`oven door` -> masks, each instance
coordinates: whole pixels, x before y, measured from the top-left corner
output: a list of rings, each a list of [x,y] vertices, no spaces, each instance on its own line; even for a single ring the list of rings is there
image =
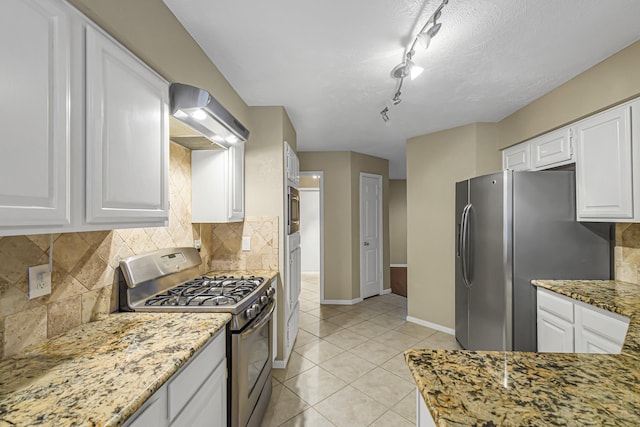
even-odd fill
[[[238,333],[233,332],[231,337],[232,343],[232,356],[233,360],[231,378],[231,427],[260,426],[262,419],[270,398],[271,384],[272,354],[271,321],[275,303],[271,302],[253,322],[244,330]]]

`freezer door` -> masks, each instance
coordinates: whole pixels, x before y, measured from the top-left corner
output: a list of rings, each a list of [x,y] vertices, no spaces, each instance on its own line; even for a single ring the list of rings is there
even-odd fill
[[[511,170],[484,176],[470,180],[469,240],[471,257],[470,262],[469,313],[469,334],[468,349],[473,350],[510,350],[512,346],[511,317],[512,311],[510,286],[507,282],[509,271],[510,226],[509,222],[511,205],[510,188]]]
[[[455,334],[457,340],[463,348],[468,348],[468,337],[469,333],[468,316],[468,289],[464,282],[462,272],[462,248],[463,244],[462,237],[463,214],[468,204],[468,200],[469,180],[456,183],[455,232],[455,236],[456,240],[455,245]]]

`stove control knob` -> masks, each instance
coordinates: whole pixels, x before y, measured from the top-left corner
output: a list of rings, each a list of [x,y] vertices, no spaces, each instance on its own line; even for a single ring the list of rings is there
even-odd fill
[[[267,295],[268,297],[272,297],[274,296],[276,292],[275,288],[270,287],[270,288],[267,289]]]
[[[262,305],[266,305],[269,301],[269,297],[266,295],[264,295],[260,297],[260,302]]]
[[[256,318],[260,311],[260,306],[257,304],[253,304],[247,309],[245,313],[247,318],[250,320]]]

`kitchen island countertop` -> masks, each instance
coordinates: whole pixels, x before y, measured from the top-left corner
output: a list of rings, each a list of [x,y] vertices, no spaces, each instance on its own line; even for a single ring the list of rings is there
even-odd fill
[[[113,313],[104,320],[84,324],[60,336],[50,339],[43,344],[27,348],[24,353],[0,360],[0,426],[20,425],[91,426],[120,426],[142,406],[145,401],[188,361],[190,357],[229,322],[231,314],[205,313]]]
[[[557,425],[640,425],[640,315],[640,286],[618,281],[597,281],[541,280],[532,282],[538,286],[631,318],[622,354],[618,355],[507,352],[492,351],[432,350],[409,349],[405,353],[405,358],[420,392],[436,424],[441,426],[458,425],[534,425],[538,426]]]

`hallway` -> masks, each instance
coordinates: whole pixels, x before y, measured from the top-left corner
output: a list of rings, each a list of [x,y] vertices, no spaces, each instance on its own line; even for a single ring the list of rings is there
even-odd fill
[[[273,392],[269,408],[263,421],[262,427],[291,426],[346,426],[350,427],[371,426],[415,426],[415,384],[404,361],[403,352],[406,348],[460,349],[453,336],[405,321],[407,314],[407,298],[392,294],[373,297],[355,305],[320,305],[319,278],[317,273],[302,273],[300,329],[287,368],[273,370]]]

